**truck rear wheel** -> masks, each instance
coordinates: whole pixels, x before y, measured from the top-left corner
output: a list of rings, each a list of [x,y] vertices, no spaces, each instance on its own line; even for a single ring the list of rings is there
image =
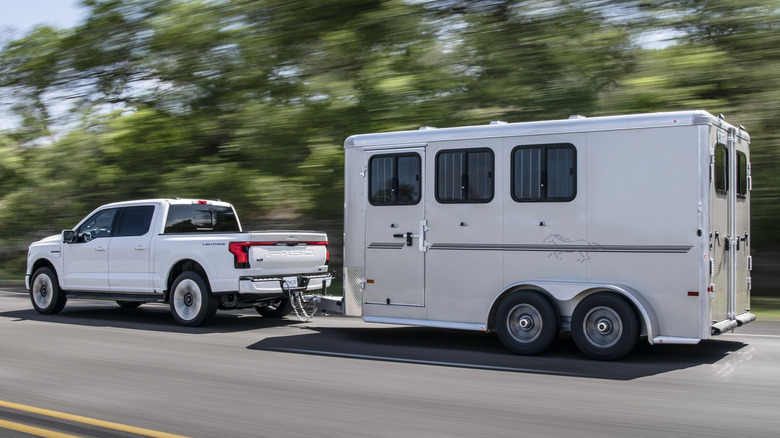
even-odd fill
[[[536,291],[520,291],[512,294],[501,302],[497,311],[495,325],[498,336],[502,343],[509,349],[518,354],[527,355],[534,355],[542,353],[550,347],[557,337],[558,333],[558,317],[554,307],[546,298]]]
[[[291,313],[292,309],[292,305],[291,301],[289,297],[286,297],[272,303],[267,306],[259,306],[255,307],[256,311],[261,315],[266,318],[282,318],[287,315]]]
[[[31,286],[30,293],[32,304],[35,310],[42,314],[55,314],[60,312],[66,304],[67,298],[64,292],[60,289],[56,275],[51,269],[44,267],[35,271],[31,280]]]
[[[616,360],[625,356],[633,350],[639,337],[639,323],[634,308],[623,298],[615,294],[603,292],[591,295],[582,300],[575,309],[572,316],[572,336],[573,340],[582,353],[592,358],[600,360]]]
[[[217,307],[217,300],[209,291],[205,282],[201,276],[193,272],[184,272],[177,277],[172,286],[170,296],[170,306],[174,318],[179,324],[190,326],[199,326],[209,324],[213,319],[216,313]]]

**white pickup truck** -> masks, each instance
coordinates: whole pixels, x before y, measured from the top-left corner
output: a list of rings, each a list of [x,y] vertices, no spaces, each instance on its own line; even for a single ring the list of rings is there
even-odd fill
[[[95,210],[72,229],[33,243],[29,247],[25,280],[34,307],[39,313],[52,314],[60,312],[69,298],[114,300],[122,307],[132,308],[148,302],[169,303],[174,319],[182,325],[196,326],[210,323],[218,309],[236,309],[254,307],[263,317],[280,318],[292,311],[291,294],[321,290],[323,294],[333,278],[328,271],[328,242],[326,233],[305,231],[277,231],[243,232],[232,204],[218,201],[172,198],[122,202],[105,205]]]

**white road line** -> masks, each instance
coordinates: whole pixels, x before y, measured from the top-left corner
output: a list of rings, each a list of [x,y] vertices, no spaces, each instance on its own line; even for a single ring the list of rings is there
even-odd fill
[[[729,333],[720,336],[737,337],[755,337],[774,338],[780,338],[780,335],[773,335],[751,334]]]

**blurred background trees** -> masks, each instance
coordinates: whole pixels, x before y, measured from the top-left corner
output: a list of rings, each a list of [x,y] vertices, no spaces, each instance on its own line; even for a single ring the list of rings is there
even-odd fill
[[[0,45],[0,100],[13,119],[10,127],[0,132],[0,273],[17,276],[23,269],[27,243],[70,226],[101,203],[135,198],[180,196],[224,199],[235,203],[247,228],[260,228],[273,219],[301,226],[329,226],[340,235],[343,200],[342,141],[351,134],[432,126],[484,124],[491,120],[517,121],[684,109],[704,109],[745,127],[752,136],[754,245],[780,244],[776,218],[780,215],[780,104],[780,3],[776,0],[581,0],[519,1],[497,0],[320,0],[82,0],[89,17],[71,30],[40,27]]]

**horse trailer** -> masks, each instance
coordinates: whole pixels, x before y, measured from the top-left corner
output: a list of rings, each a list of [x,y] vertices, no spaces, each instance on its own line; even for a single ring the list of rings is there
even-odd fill
[[[496,332],[505,347],[519,354],[539,354],[548,349],[562,331],[570,331],[575,344],[587,356],[610,361],[627,355],[643,336],[651,344],[694,344],[755,320],[750,311],[750,137],[744,129],[702,110],[660,113],[516,123],[492,122],[488,125],[354,135],[345,140],[344,296],[340,306],[329,306],[324,297],[321,304],[373,322]]]

